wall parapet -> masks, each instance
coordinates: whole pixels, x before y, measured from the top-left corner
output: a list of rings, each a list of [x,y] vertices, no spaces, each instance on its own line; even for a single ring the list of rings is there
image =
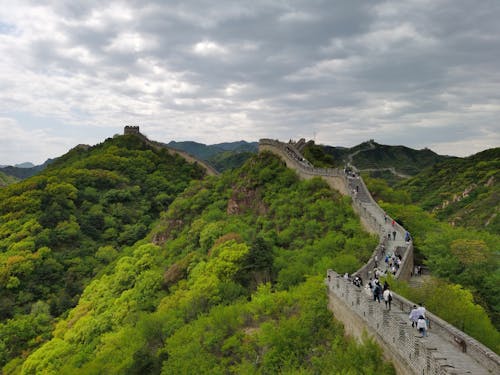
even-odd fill
[[[459,368],[450,352],[444,352],[435,347],[435,341],[420,337],[415,329],[409,324],[408,315],[414,303],[393,292],[392,310],[384,309],[383,305],[374,301],[369,289],[355,286],[350,279],[346,279],[332,270],[327,270],[327,282],[329,298],[334,300],[330,304],[336,316],[341,320],[352,320],[352,317],[346,316],[345,310],[340,309],[334,304],[341,304],[347,307],[350,314],[354,313],[370,335],[375,338],[384,348],[391,358],[399,363],[399,372],[411,374],[448,374],[469,373],[477,375],[482,374],[500,374],[500,365],[499,356],[474,339],[430,312],[426,312],[426,316],[429,320],[431,334],[436,335],[445,340],[454,348],[461,347],[458,351],[468,358],[467,369]],[[464,367],[463,360],[460,365]],[[361,330],[358,323],[357,329]]]

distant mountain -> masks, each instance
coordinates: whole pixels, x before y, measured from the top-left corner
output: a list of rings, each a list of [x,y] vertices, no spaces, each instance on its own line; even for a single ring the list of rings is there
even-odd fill
[[[35,164],[34,164],[30,162],[23,162],[25,163],[16,164],[15,167],[20,168],[31,168],[35,167]]]
[[[25,179],[30,177],[36,174],[45,169],[48,165],[52,163],[55,159],[49,159],[39,166],[35,166],[31,163],[27,162],[27,163],[18,164],[15,166],[8,166],[0,167],[0,171],[7,175],[15,177],[18,179]]]
[[[165,145],[171,148],[181,150],[207,162],[220,172],[229,169],[233,169],[239,167],[253,154],[258,153],[258,142],[245,142],[247,141],[230,142],[208,145],[191,141],[186,141],[180,142],[172,141]]]
[[[410,177],[415,175],[424,169],[442,161],[450,159],[452,157],[439,155],[429,149],[416,150],[405,146],[393,146],[378,144],[373,139],[350,148],[316,145],[312,142],[308,142],[304,148],[303,153],[307,159],[316,165],[326,166],[327,164],[338,167],[350,164],[354,166],[360,171],[369,173],[371,176],[385,179],[392,184],[401,179]]]

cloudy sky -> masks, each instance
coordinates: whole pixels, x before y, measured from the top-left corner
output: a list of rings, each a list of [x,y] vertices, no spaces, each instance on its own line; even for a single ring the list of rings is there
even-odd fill
[[[429,147],[438,153],[463,156],[500,145],[500,0],[414,0],[374,1],[341,0],[163,1],[57,1],[0,0],[0,164],[30,161],[38,163],[60,155],[80,143],[95,144],[122,131],[124,124],[138,125],[149,138],[162,142],[192,140],[208,144],[240,140],[254,141],[266,137],[284,140],[304,138],[334,146],[352,146],[372,138],[383,144],[401,144],[415,148]]]

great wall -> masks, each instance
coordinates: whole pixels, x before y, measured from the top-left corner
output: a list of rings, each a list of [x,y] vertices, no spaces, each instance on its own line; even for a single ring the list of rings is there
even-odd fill
[[[206,162],[195,157],[184,151],[176,149],[170,147],[165,144],[158,142],[149,140],[144,134],[140,133],[140,129],[139,126],[124,126],[124,135],[132,135],[137,136],[143,139],[147,143],[152,146],[156,148],[162,148],[167,150],[170,154],[174,155],[178,155],[183,158],[188,162],[197,164],[204,168],[208,176],[209,175],[218,175],[219,173],[210,165]]]
[[[392,361],[398,374],[410,375],[445,374],[500,374],[500,357],[476,340],[430,312],[425,313],[429,323],[428,337],[420,337],[407,318],[414,303],[393,292],[392,310],[385,309],[382,304],[373,301],[373,297],[333,270],[328,270],[325,282],[327,286],[329,301],[329,308],[337,319],[343,322],[347,334],[362,340],[365,334],[375,339],[383,349],[385,357]],[[377,259],[382,259],[382,251],[393,252],[401,256],[401,264],[395,275],[397,279],[408,280],[411,276],[413,268],[413,243],[405,240],[406,229],[386,217],[384,212],[373,199],[360,176],[347,173],[341,169],[326,169],[314,168],[302,155],[294,142],[285,143],[269,139],[260,139],[258,152],[269,151],[281,157],[288,167],[294,170],[302,178],[307,179],[319,176],[342,194],[351,196],[353,209],[359,214],[363,226],[370,232],[379,235],[380,241],[368,262],[351,276],[359,276],[366,281],[372,275]],[[387,235],[392,232],[396,232],[395,238],[389,240]]]

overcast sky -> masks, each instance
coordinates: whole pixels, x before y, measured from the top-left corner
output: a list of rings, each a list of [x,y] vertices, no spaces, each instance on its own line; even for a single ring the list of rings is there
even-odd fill
[[[334,0],[204,1],[48,1],[0,0],[0,165],[30,161],[38,164],[50,157],[60,156],[79,143],[95,144],[122,131],[126,124],[140,125],[142,132],[152,139],[163,142],[191,140],[209,144],[239,140],[256,141],[260,138],[288,139],[314,139],[319,143],[336,146],[353,146],[371,138],[382,144],[403,145],[419,149],[427,147],[441,154],[465,156],[500,145],[500,0],[445,0],[379,1]]]

